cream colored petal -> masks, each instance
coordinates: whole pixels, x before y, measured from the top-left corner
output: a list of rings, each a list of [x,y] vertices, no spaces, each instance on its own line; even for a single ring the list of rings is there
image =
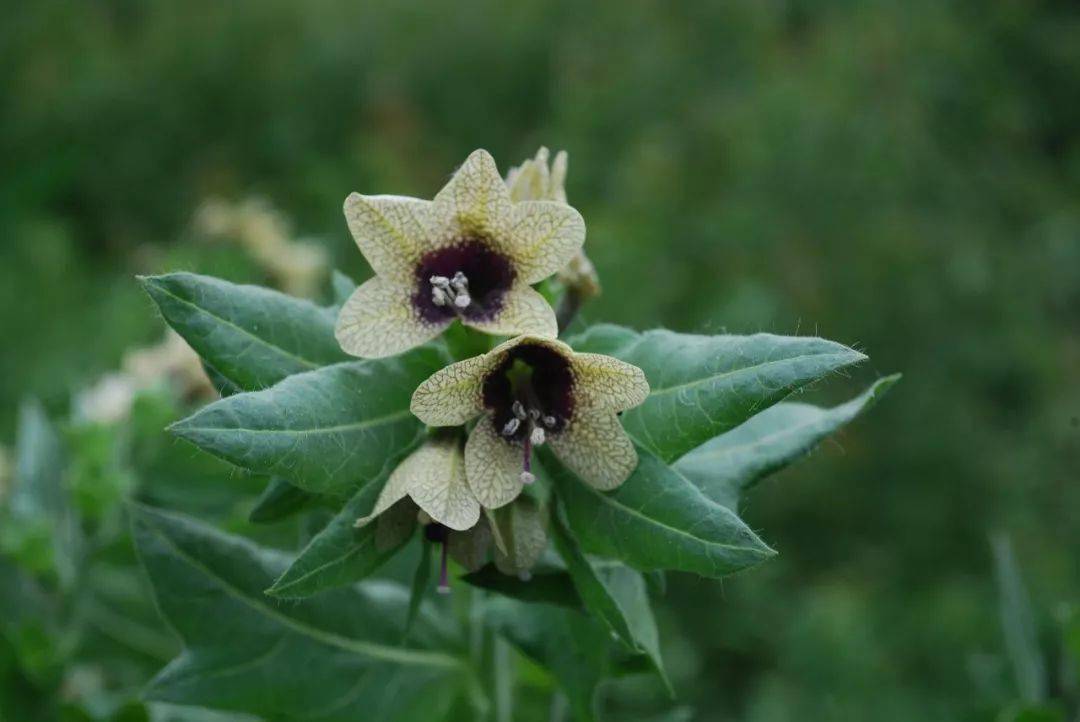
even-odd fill
[[[400,196],[369,196],[353,193],[345,201],[344,210],[349,228],[360,250],[376,273],[382,277],[404,283],[412,282],[416,264],[423,253],[434,246],[434,225],[436,225],[432,202]]]
[[[549,189],[549,194],[552,200],[563,203],[567,203],[567,198],[565,190],[565,184],[568,168],[568,156],[566,151],[559,151],[556,155],[552,164],[550,172]]]
[[[347,353],[364,358],[377,358],[396,355],[434,338],[448,326],[450,322],[429,323],[420,318],[412,305],[411,288],[376,276],[365,282],[347,299],[338,316],[335,332],[338,342]]]
[[[439,370],[419,385],[413,394],[410,407],[413,414],[426,424],[433,426],[452,426],[464,424],[482,411],[482,388],[484,376],[492,364],[491,353],[457,362]]]
[[[477,499],[484,507],[494,509],[509,503],[519,495],[523,486],[520,476],[522,472],[522,446],[509,443],[496,433],[489,416],[485,415],[474,428],[467,441],[465,451],[466,474],[470,488]]]
[[[489,334],[510,336],[529,335],[551,338],[557,337],[558,329],[555,313],[545,298],[538,292],[526,284],[517,283],[504,294],[502,308],[489,320],[462,320],[466,325]]]
[[[475,233],[487,237],[501,238],[505,233],[510,216],[512,204],[508,190],[491,155],[486,150],[476,150],[466,160],[443,189],[434,198],[435,212],[439,218],[452,218],[463,234]]]
[[[633,445],[614,413],[601,411],[576,415],[563,431],[550,437],[548,443],[561,461],[584,481],[599,490],[607,491],[616,488],[626,480],[637,466],[637,455]]]
[[[534,158],[527,160],[508,173],[506,183],[511,197],[514,202],[526,200],[555,200],[548,197],[550,178],[548,159],[549,153],[547,147],[541,147]]]
[[[452,529],[460,531],[471,528],[479,520],[480,506],[468,487],[465,476],[464,459],[458,440],[454,438],[449,440],[429,441],[400,464],[391,477],[391,481],[400,476],[408,490],[409,496],[434,520]]]
[[[380,515],[406,496],[408,492],[408,478],[399,475],[394,471],[384,485],[374,506],[369,514],[356,520],[355,526],[361,527]]]
[[[508,232],[497,239],[502,249],[511,259],[518,273],[518,280],[528,284],[535,284],[563,268],[583,246],[586,233],[585,224],[580,214],[570,206],[552,201],[524,201],[514,204],[511,226]]]
[[[642,404],[650,393],[649,385],[643,372],[640,368],[609,356],[591,353],[574,353],[572,367],[575,379],[575,403],[582,408],[604,410],[617,412],[626,410]]]

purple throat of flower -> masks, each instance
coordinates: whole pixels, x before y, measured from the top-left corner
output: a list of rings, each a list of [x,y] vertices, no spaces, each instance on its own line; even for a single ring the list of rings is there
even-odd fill
[[[573,373],[568,359],[558,352],[544,345],[524,343],[510,350],[496,368],[487,375],[483,387],[483,399],[495,429],[508,444],[520,445],[522,456],[521,482],[528,484],[536,480],[532,468],[532,455],[535,448],[545,443],[550,436],[561,433],[571,420],[574,408],[573,387]]]
[[[512,262],[478,238],[465,238],[452,245],[429,252],[420,259],[415,271],[415,289],[411,301],[420,318],[430,323],[437,323],[458,318],[467,320],[484,321],[494,318],[502,308],[505,295],[512,285],[516,275]]]
[[[449,528],[437,522],[433,522],[425,526],[424,531],[426,541],[440,544],[440,572],[437,590],[440,594],[449,594],[451,590],[448,577],[448,546]]]

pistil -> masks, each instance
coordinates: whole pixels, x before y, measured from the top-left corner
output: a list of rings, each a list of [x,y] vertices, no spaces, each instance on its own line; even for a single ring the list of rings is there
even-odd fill
[[[441,545],[440,574],[437,588],[437,592],[441,594],[449,594],[451,590],[448,579],[448,544],[446,540],[442,540]]]

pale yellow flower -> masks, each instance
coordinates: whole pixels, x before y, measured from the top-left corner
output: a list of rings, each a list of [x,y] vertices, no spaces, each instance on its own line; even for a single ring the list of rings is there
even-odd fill
[[[616,414],[643,403],[650,389],[640,368],[601,354],[577,353],[561,341],[537,336],[522,336],[507,341],[486,354],[450,365],[434,374],[417,388],[412,398],[411,412],[431,426],[459,426],[481,415],[465,446],[465,472],[469,487],[482,506],[493,509],[505,505],[519,495],[523,484],[532,482],[531,458],[534,447],[547,443],[558,458],[587,483],[606,491],[621,485],[637,465],[637,455]]]
[[[351,233],[377,276],[362,284],[342,307],[335,332],[344,351],[368,358],[396,355],[435,337],[456,320],[478,330],[495,335],[533,334],[553,338],[557,333],[555,314],[543,297],[530,286],[562,269],[583,245],[586,225],[578,212],[564,203],[537,200],[514,202],[490,154],[477,149],[432,201],[396,196],[366,196],[355,193],[346,198],[345,213]]]
[[[475,526],[480,517],[480,505],[468,487],[465,476],[464,458],[458,434],[430,437],[420,448],[405,459],[391,474],[380,494],[369,516],[359,519],[356,525],[361,526],[407,496],[433,520],[453,530],[463,531]]]
[[[565,151],[558,151],[549,165],[549,150],[542,146],[533,158],[510,170],[505,181],[513,201],[534,200],[548,200],[567,204],[565,184],[568,167],[568,157]],[[557,274],[558,279],[583,300],[598,296],[600,291],[599,277],[591,261],[583,251],[579,251]]]

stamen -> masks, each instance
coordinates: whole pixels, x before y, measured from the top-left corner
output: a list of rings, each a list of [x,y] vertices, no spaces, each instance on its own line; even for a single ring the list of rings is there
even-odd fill
[[[519,400],[515,400],[510,408],[516,418],[523,421],[528,418],[525,408]]]
[[[543,417],[543,421],[544,425],[550,429],[555,427],[557,421],[556,417],[551,415],[547,415]]]
[[[446,306],[450,299],[445,291],[439,287],[433,287],[432,292],[432,302],[439,306]]]
[[[546,439],[546,435],[544,429],[539,426],[534,426],[531,430],[529,437],[532,445],[537,446],[542,445]]]
[[[466,292],[462,292],[455,296],[454,301],[455,306],[459,308],[465,308],[469,306],[472,302],[471,296]]]
[[[520,419],[515,417],[508,420],[504,426],[501,434],[508,437],[514,435],[519,428],[521,423]]]
[[[439,594],[449,594],[451,590],[448,581],[448,545],[446,541],[442,541],[441,547],[440,575],[437,590]]]

